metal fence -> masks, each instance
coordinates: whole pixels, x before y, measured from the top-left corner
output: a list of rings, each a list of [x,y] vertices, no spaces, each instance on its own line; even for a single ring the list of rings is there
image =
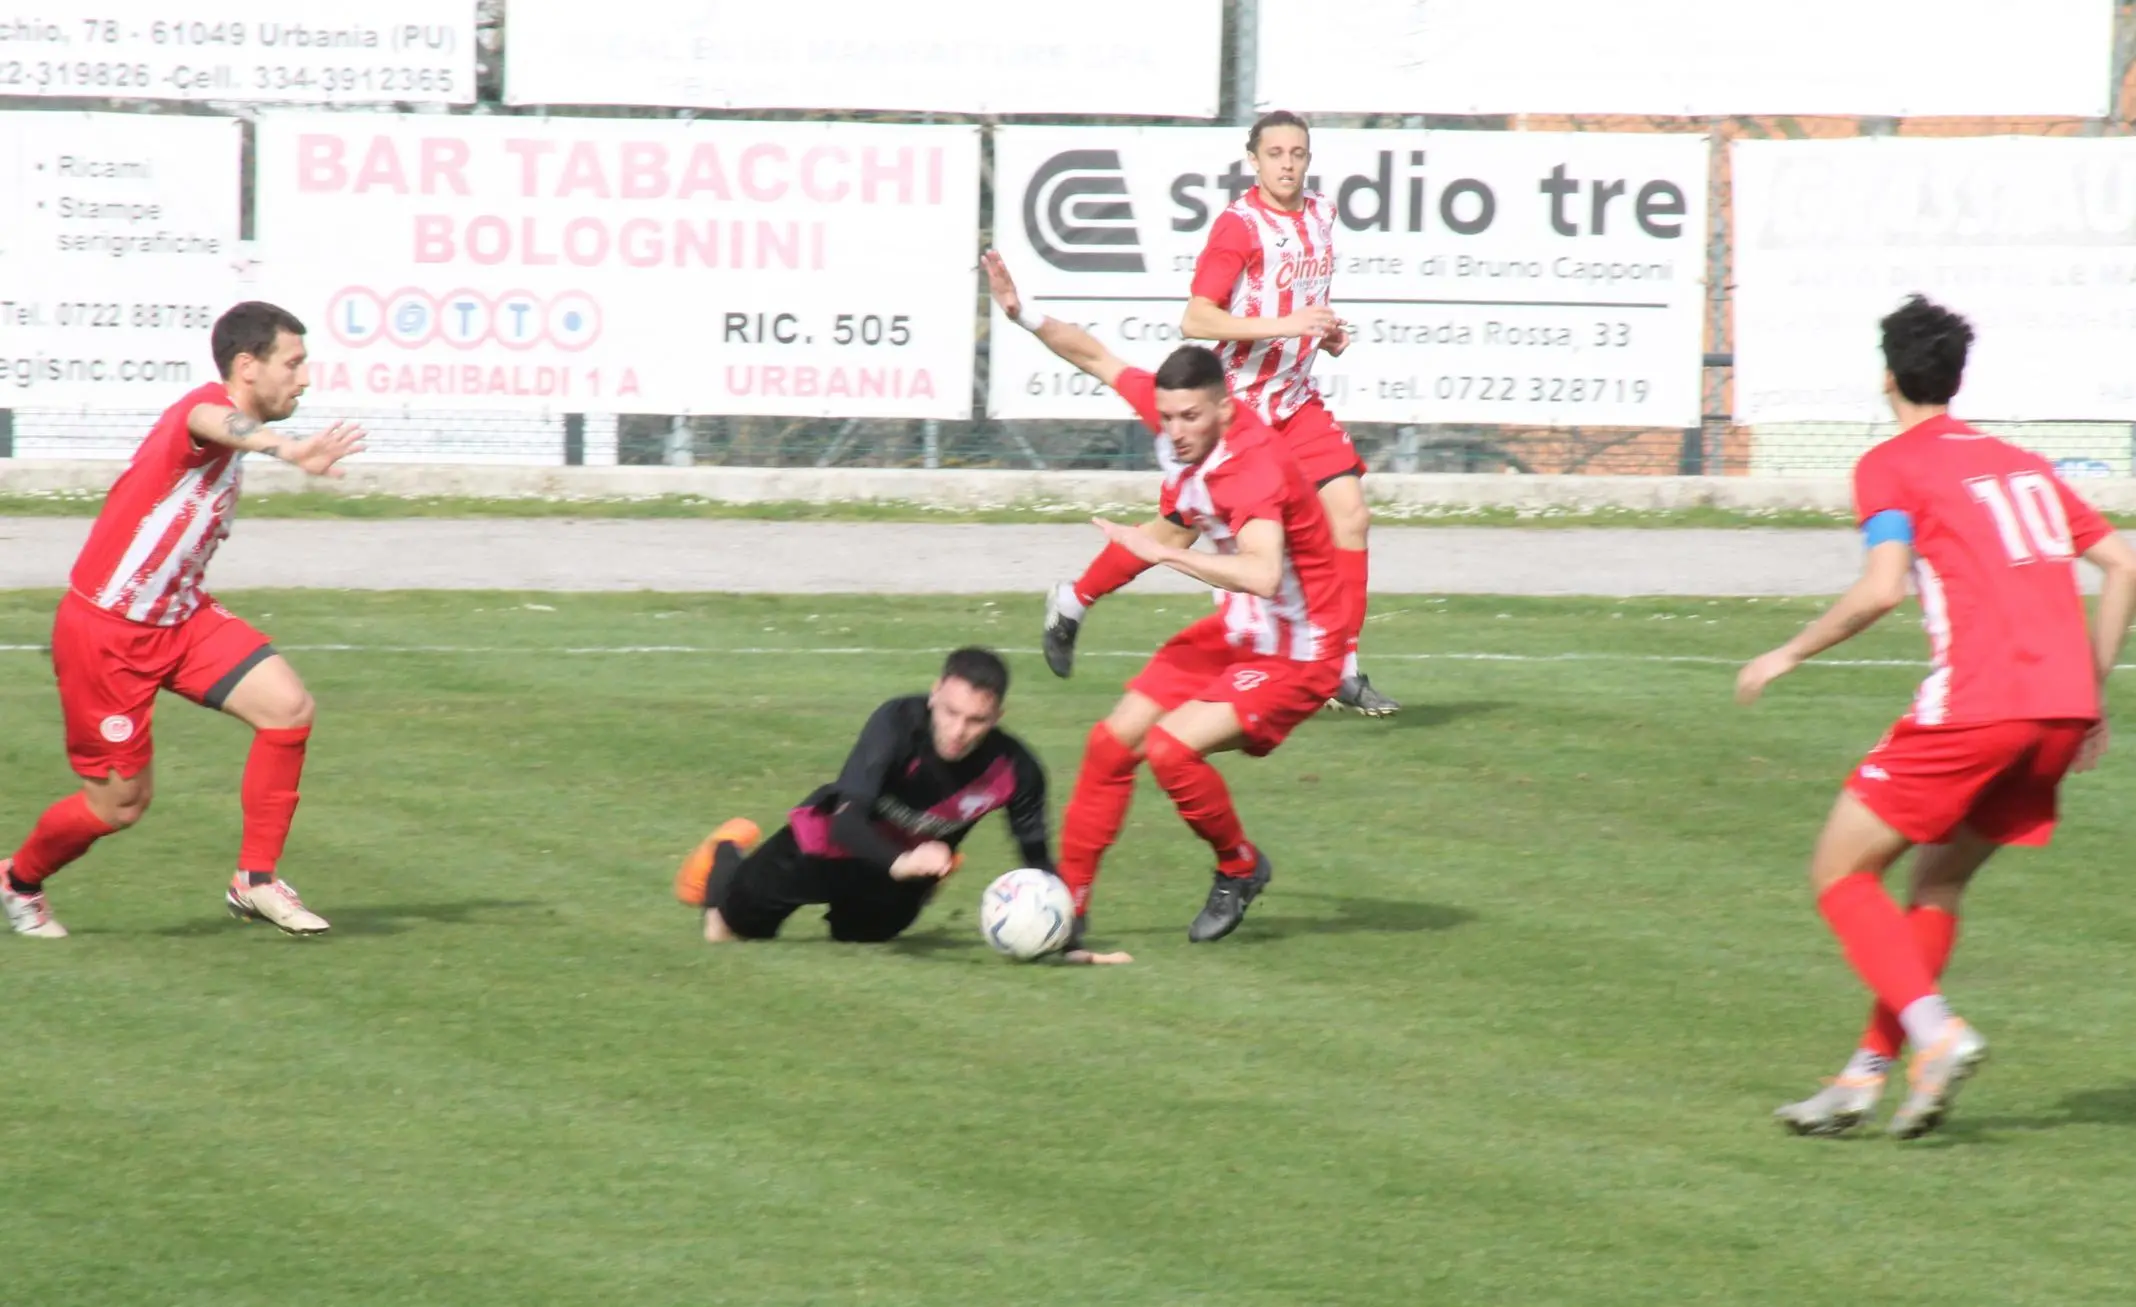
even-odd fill
[[[1710,142],[1711,168],[1703,424],[1691,429],[1539,428],[1479,424],[1349,425],[1362,453],[1376,471],[1804,476],[1841,473],[1888,429],[1869,424],[1794,424],[1747,429],[1732,423],[1733,276],[1730,142],[1747,138],[1842,138],[1859,136],[2126,135],[2136,127],[2136,4],[2116,5],[2113,115],[2106,119],[1747,116],[1708,119],[1614,115],[1322,115],[1318,126],[1441,130],[1665,132],[1703,135]],[[426,415],[353,413],[376,433],[373,458],[396,461],[855,467],[1146,468],[1152,466],[1149,437],[1135,422],[957,421],[575,414],[543,419],[506,413]],[[104,457],[128,453],[154,414],[0,409],[0,457]],[[1995,430],[2041,450],[2076,471],[2129,466],[2136,451],[2136,425],[2073,423],[1999,424]],[[1256,0],[1225,0],[1222,115],[1230,123],[1253,116]],[[478,0],[478,102],[450,112],[484,115],[541,113],[502,103],[502,56],[509,42],[509,0]],[[254,106],[93,100],[12,102],[0,96],[0,107],[233,115],[245,120],[248,186]],[[913,115],[774,111],[678,111],[594,108],[574,115],[907,122]],[[987,378],[985,298],[974,275],[974,308],[981,340],[972,412],[984,413]],[[980,246],[990,243],[993,205],[990,141],[983,156]],[[945,114],[923,116],[934,122],[1033,121]],[[1108,117],[1106,124],[1171,125],[1184,120]],[[1046,122],[1087,123],[1095,119],[1055,116]],[[250,237],[251,195],[243,206]]]

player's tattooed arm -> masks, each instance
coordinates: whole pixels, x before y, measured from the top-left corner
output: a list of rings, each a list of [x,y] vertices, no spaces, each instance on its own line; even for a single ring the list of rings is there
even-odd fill
[[[365,450],[366,431],[356,423],[336,422],[314,435],[293,439],[269,430],[261,420],[229,406],[200,404],[188,414],[188,431],[199,445],[213,444],[242,451],[268,454],[315,476],[341,477],[340,461]]]
[[[272,452],[285,443],[284,438],[266,430],[265,424],[236,408],[210,404],[199,404],[188,414],[188,431],[198,443],[219,445],[251,452]]]

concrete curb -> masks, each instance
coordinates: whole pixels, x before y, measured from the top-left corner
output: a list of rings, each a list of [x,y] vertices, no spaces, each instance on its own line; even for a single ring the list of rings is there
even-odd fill
[[[728,503],[870,501],[976,508],[1031,504],[1112,504],[1145,502],[1154,496],[1155,472],[713,467],[523,467],[414,464],[355,464],[338,480],[309,479],[285,465],[257,459],[247,463],[248,493],[578,499],[690,496]],[[1369,476],[1367,493],[1374,502],[1390,505],[1578,511],[1601,508],[1660,510],[1707,506],[1745,510],[1843,510],[1848,504],[1848,483],[1840,478],[1787,479],[1400,474]],[[0,494],[88,494],[106,490],[122,465],[106,460],[0,460]]]

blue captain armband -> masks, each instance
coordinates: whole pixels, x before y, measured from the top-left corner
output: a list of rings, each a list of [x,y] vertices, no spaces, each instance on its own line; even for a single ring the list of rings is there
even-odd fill
[[[1902,510],[1888,509],[1873,514],[1861,527],[1865,547],[1873,548],[1880,544],[1899,543],[1911,546],[1914,541],[1914,531],[1910,516]]]

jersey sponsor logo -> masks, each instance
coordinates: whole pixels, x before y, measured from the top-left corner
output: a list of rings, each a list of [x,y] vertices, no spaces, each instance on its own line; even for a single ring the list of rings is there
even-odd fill
[[[107,717],[100,723],[99,732],[106,741],[115,744],[123,743],[132,738],[135,730],[134,723],[125,715],[112,715]]]
[[[1056,154],[1034,174],[1024,192],[1022,214],[1027,237],[1041,258],[1063,271],[1142,273],[1145,265],[1119,152],[1111,149],[1075,149]]]
[[[1319,287],[1331,280],[1334,269],[1334,257],[1331,251],[1316,257],[1285,256],[1276,268],[1275,281],[1278,290],[1289,290],[1301,281],[1310,287]]]

